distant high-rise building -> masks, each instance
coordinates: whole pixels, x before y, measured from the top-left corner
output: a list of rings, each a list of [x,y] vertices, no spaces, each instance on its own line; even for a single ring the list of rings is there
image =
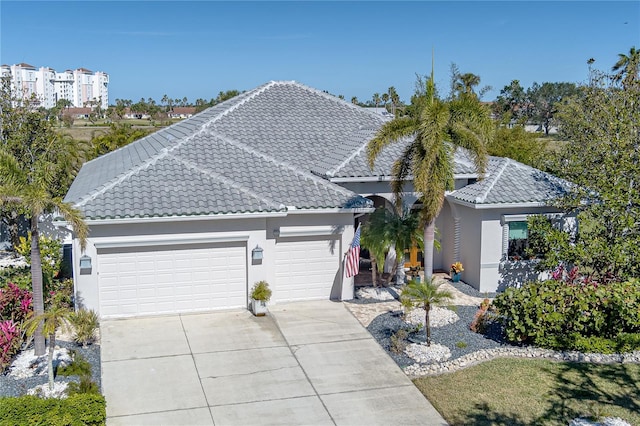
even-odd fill
[[[48,67],[41,67],[37,70],[34,66],[24,63],[12,65],[1,65],[0,70],[0,76],[11,76],[11,81],[19,96],[28,97],[35,95],[43,107],[50,108],[56,105],[58,100],[65,99],[69,101],[73,107],[79,107],[93,106],[99,101],[102,108],[107,108],[109,104],[108,91],[109,75],[103,72],[93,72],[84,68],[79,68],[75,70],[67,70],[63,72],[58,72]]]

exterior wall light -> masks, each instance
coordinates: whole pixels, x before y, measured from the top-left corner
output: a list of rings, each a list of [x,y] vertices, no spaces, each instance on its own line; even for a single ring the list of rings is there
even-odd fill
[[[79,259],[80,273],[81,275],[90,274],[92,273],[92,258],[86,255],[84,255]]]
[[[258,263],[258,264],[262,262],[263,258],[263,250],[260,246],[256,245],[256,246],[252,251],[252,260],[254,264]]]

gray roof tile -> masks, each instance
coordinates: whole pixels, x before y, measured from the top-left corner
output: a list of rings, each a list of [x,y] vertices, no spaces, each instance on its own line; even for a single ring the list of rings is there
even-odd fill
[[[380,126],[384,118],[314,89],[292,82],[271,82],[206,110],[198,114],[85,164],[64,199],[81,207],[88,218],[114,218],[232,213],[262,211],[279,211],[291,206],[298,208],[347,208],[368,206],[369,201],[310,172],[315,168],[333,166],[339,159],[329,155],[341,148],[342,142],[363,128]]]
[[[450,195],[455,199],[475,204],[544,203],[564,195],[570,190],[571,184],[567,181],[508,158],[490,157],[487,172],[484,179],[455,191]]]
[[[381,116],[327,94],[294,82],[271,82],[217,105],[191,117],[87,163],[80,170],[65,199],[81,207],[88,218],[115,218],[222,214],[228,213],[282,211],[288,208],[346,208],[367,206],[369,201],[327,179],[345,177],[389,177],[392,164],[402,153],[409,139],[388,146],[379,156],[372,171],[366,163],[366,145],[386,119]],[[556,194],[561,185],[556,178],[511,160],[491,158],[486,179],[454,192],[454,198],[474,203],[506,203],[545,199]],[[456,174],[474,174],[473,163],[463,150],[457,150],[454,157]]]

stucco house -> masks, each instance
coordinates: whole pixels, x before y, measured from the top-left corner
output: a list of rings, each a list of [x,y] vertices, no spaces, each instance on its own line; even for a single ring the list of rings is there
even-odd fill
[[[296,82],[269,82],[83,165],[65,199],[83,211],[91,230],[85,250],[73,241],[75,290],[78,301],[104,318],[165,314],[247,306],[249,290],[255,281],[268,280],[273,291],[272,302],[318,299],[352,299],[354,279],[345,277],[342,262],[353,236],[356,224],[375,207],[391,202],[389,167],[402,151],[402,141],[384,150],[372,171],[365,163],[365,146],[387,118]],[[437,223],[442,250],[436,254],[435,267],[446,270],[452,261],[461,260],[465,265],[464,281],[483,291],[495,291],[501,280],[501,263],[508,262],[509,243],[527,236],[521,225],[528,214],[553,212],[544,202],[563,191],[563,181],[507,158],[491,158],[485,180],[480,181],[464,151],[455,153],[456,190],[447,195],[445,205]],[[412,204],[417,200],[408,181],[406,202]]]

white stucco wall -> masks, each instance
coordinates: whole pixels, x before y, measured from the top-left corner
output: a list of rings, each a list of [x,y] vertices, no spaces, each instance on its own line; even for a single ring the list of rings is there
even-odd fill
[[[461,219],[461,231],[460,260],[464,263],[465,270],[462,276],[462,281],[483,292],[490,292],[501,291],[510,286],[518,286],[527,281],[543,278],[541,274],[533,270],[533,262],[509,262],[504,256],[506,250],[504,237],[505,229],[505,217],[518,216],[525,220],[527,215],[553,213],[558,210],[548,207],[517,207],[476,208],[458,203],[455,207]]]
[[[313,236],[330,240],[342,259],[354,236],[353,221],[353,213],[334,213],[312,214],[295,212],[284,217],[273,217],[199,220],[195,218],[180,220],[160,221],[148,220],[141,223],[90,223],[90,234],[84,251],[80,250],[78,239],[73,240],[73,258],[74,278],[77,301],[81,306],[99,311],[98,275],[99,265],[98,251],[105,246],[132,247],[144,245],[170,245],[200,242],[246,241],[247,259],[247,286],[249,290],[256,281],[265,280],[272,285],[278,285],[275,281],[275,251],[276,237],[273,230],[278,229],[282,235]],[[331,297],[342,300],[353,298],[353,278],[343,278],[343,267],[337,269]],[[90,274],[80,274],[79,259],[84,253],[92,259],[92,270]],[[262,263],[254,264],[251,260],[251,251],[257,246],[263,248],[264,257]]]

